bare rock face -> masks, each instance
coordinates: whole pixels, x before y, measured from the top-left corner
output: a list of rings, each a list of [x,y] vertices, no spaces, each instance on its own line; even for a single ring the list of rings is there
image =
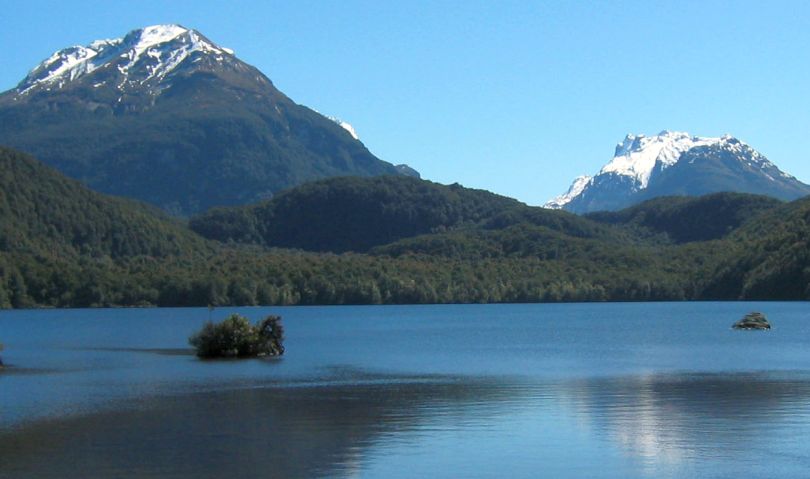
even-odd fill
[[[767,330],[772,329],[764,314],[757,312],[752,312],[747,314],[733,325],[733,329],[754,330]]]

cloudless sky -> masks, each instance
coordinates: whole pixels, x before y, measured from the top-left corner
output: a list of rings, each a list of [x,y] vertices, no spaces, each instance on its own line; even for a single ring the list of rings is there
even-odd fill
[[[664,129],[686,131],[699,136],[734,135],[755,147],[782,169],[810,183],[810,1],[714,1],[379,1],[328,0],[314,1],[92,1],[0,0],[0,91],[14,87],[28,71],[58,49],[103,38],[118,38],[135,28],[162,23],[178,23],[201,32],[218,45],[234,49],[239,58],[259,68],[292,100],[352,123],[368,149],[390,163],[408,163],[430,180],[492,190],[537,205],[566,190],[576,175],[596,173],[612,156],[614,147],[628,133],[655,134]]]

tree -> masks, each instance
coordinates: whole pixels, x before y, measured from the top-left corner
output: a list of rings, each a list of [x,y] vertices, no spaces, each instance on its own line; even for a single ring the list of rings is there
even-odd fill
[[[235,357],[278,356],[284,354],[283,339],[283,330],[280,317],[271,315],[253,326],[248,319],[238,314],[232,314],[220,323],[207,322],[201,330],[189,338],[189,343],[196,348],[197,356],[203,358]]]

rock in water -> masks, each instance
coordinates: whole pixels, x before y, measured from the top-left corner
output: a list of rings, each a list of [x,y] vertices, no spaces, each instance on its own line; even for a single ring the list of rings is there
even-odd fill
[[[757,312],[752,312],[747,314],[740,320],[736,322],[733,326],[734,329],[742,329],[749,330],[753,329],[762,330],[767,330],[771,328],[769,323],[764,314]]]

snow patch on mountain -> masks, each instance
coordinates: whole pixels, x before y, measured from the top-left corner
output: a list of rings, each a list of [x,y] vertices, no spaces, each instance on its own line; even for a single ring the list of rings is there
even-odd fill
[[[698,137],[682,132],[664,130],[657,135],[651,136],[628,134],[621,143],[617,144],[613,158],[594,177],[586,176],[577,177],[567,192],[548,201],[544,206],[548,208],[560,209],[580,195],[600,176],[613,174],[632,178],[634,191],[642,190],[648,186],[651,175],[656,168],[663,169],[675,164],[684,152],[696,147],[713,145],[723,142],[728,142],[733,137],[725,136],[716,138],[712,137]]]
[[[133,48],[141,53],[150,47],[169,41],[190,30],[179,25],[173,24],[167,25],[157,25],[151,26],[132,32],[127,36],[132,35],[138,39]]]
[[[137,66],[144,64],[147,72],[146,77],[137,79],[140,84],[152,79],[165,77],[194,52],[214,53],[217,61],[221,61],[224,55],[233,55],[233,51],[213,44],[197,32],[175,24],[149,26],[129,33],[123,38],[107,40],[97,40],[86,46],[74,46],[56,52],[32,70],[18,86],[17,90],[19,94],[25,94],[38,87],[48,90],[62,88],[70,82],[108,65],[114,65],[124,77],[117,86],[121,89],[127,81],[127,74]]]
[[[326,115],[326,118],[336,123],[348,132],[355,140],[359,140],[359,136],[357,135],[356,131],[353,126],[349,123],[342,120],[338,118]]]
[[[36,85],[43,83],[53,83],[62,78],[67,77],[68,80],[72,80],[83,74],[93,70],[94,66],[90,60],[98,55],[98,50],[92,48],[80,46],[74,46],[56,52],[30,72],[18,88],[21,93],[25,93]]]
[[[552,199],[545,204],[544,207],[554,209],[560,209],[565,205],[581,194],[592,182],[593,177],[587,175],[577,176],[567,192]]]
[[[721,142],[724,138],[705,138],[692,136],[684,132],[672,132],[664,130],[656,136],[648,137],[641,135],[627,135],[622,143],[618,144],[613,159],[603,167],[599,174],[613,173],[634,178],[638,184],[638,189],[646,188],[652,173],[658,163],[662,169],[675,164],[683,153],[695,147],[712,145]]]
[[[793,176],[783,172],[755,149],[730,135],[719,137],[697,137],[687,133],[663,130],[659,135],[651,136],[628,134],[622,142],[617,144],[613,158],[594,177],[584,176],[577,177],[567,192],[548,201],[544,206],[548,208],[558,209],[562,208],[584,193],[597,181],[609,181],[610,174],[630,179],[628,195],[647,188],[654,172],[663,170],[679,162],[684,154],[696,148],[711,147],[730,152],[742,163],[753,169],[757,169],[767,178],[776,182],[775,176],[795,180]],[[690,164],[699,156],[691,155]]]

